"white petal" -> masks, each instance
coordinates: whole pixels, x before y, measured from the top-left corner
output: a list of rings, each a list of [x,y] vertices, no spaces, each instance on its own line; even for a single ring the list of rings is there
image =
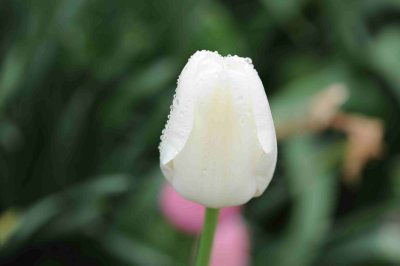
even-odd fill
[[[238,75],[232,77],[238,83],[242,82],[242,86],[247,86],[248,92],[251,98],[252,113],[256,124],[258,140],[262,148],[263,152],[255,170],[255,176],[257,184],[257,189],[254,196],[259,196],[264,192],[271,180],[276,167],[277,155],[277,143],[275,130],[271,112],[265,91],[262,82],[252,64],[246,59],[234,56],[230,59],[233,61],[240,61],[248,63],[251,67],[247,67],[244,63],[240,64],[236,63],[236,66],[240,72],[245,73],[242,77]]]
[[[171,181],[173,177],[173,160],[182,149],[186,142],[192,129],[193,121],[193,102],[196,98],[197,89],[199,91],[197,80],[201,79],[201,73],[210,71],[221,66],[221,64],[217,62],[223,59],[218,54],[207,51],[197,51],[190,59],[182,71],[178,81],[175,97],[166,126],[161,137],[160,150],[160,163],[161,169],[168,180]]]
[[[260,196],[265,190],[269,184],[273,176],[275,170],[277,158],[277,143],[275,130],[271,112],[266,94],[262,82],[252,64],[251,59],[234,56],[229,56],[224,58],[225,60],[225,68],[229,70],[229,78],[234,90],[240,93],[242,98],[250,97],[251,113],[255,122],[257,134],[257,138],[263,152],[255,166],[253,177],[255,179],[257,186],[256,190],[253,196]]]
[[[182,196],[210,207],[218,208],[243,204],[253,197],[261,194],[266,188],[272,177],[276,161],[276,137],[269,107],[261,81],[252,66],[246,59],[238,57],[228,57],[224,58],[215,53],[207,52],[197,52],[189,61],[182,72],[175,97],[180,101],[173,109],[161,145],[161,167],[164,174]]]

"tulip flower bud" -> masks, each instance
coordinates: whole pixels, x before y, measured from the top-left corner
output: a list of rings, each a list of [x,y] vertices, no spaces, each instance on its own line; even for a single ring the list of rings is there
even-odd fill
[[[191,57],[180,75],[169,118],[161,137],[160,150],[160,166],[165,177],[184,198],[194,201],[211,208],[219,208],[244,204],[253,197],[261,195],[269,184],[275,168],[277,155],[277,148],[275,131],[268,101],[261,81],[252,64],[250,59],[233,56],[222,57],[217,52],[203,51],[198,51]]]

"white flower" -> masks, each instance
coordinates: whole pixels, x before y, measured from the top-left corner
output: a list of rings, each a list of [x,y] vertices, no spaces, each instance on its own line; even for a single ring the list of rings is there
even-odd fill
[[[252,198],[262,194],[270,182],[276,165],[277,153],[276,136],[268,101],[261,81],[252,64],[250,59],[233,56],[222,57],[217,52],[203,51],[198,51],[191,57],[180,75],[169,119],[161,137],[160,150],[160,163],[163,174],[172,185],[183,197],[211,208],[219,208],[244,204]]]

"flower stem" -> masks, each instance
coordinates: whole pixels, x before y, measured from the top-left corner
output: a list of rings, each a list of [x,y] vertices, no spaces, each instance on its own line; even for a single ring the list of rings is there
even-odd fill
[[[200,243],[197,255],[196,266],[208,266],[212,250],[214,236],[216,228],[218,223],[218,219],[219,209],[207,208],[206,209],[202,233],[200,239]]]

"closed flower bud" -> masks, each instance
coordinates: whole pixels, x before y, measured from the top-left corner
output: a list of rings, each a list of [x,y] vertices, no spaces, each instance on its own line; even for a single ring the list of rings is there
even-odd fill
[[[244,204],[252,198],[262,194],[270,182],[276,165],[277,153],[276,135],[268,102],[262,83],[250,60],[236,56],[221,57],[217,52],[201,51],[195,53],[189,60],[180,75],[169,119],[161,137],[160,150],[160,163],[162,171],[166,178],[183,197],[211,208],[219,208]]]

